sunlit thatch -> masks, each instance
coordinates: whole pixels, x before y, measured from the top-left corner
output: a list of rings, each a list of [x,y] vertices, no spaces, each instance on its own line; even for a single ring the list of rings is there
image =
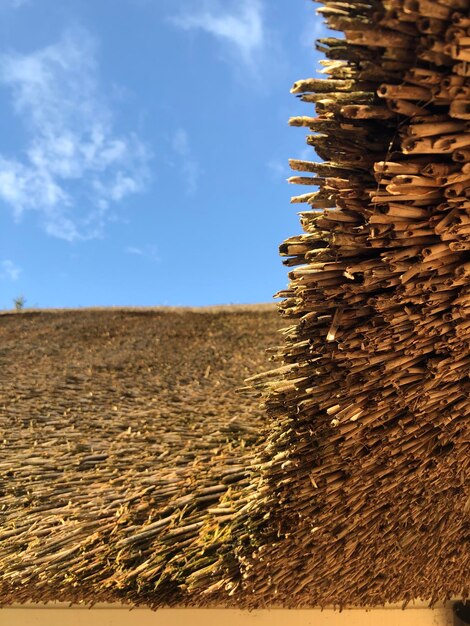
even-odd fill
[[[311,116],[292,118],[291,124],[311,129],[307,142],[324,162],[292,160],[293,182],[319,189],[292,198],[300,209],[304,234],[286,240],[281,247],[291,279],[280,308],[288,323],[283,340],[273,337],[278,323],[272,311],[191,319],[187,338],[188,318],[140,318],[137,325],[121,322],[117,333],[113,325],[61,334],[18,315],[2,318],[0,328],[17,342],[19,353],[3,346],[2,453],[0,467],[3,483],[0,558],[0,592],[3,602],[49,599],[171,604],[261,606],[371,605],[422,598],[434,601],[470,594],[469,390],[470,162],[470,26],[469,0],[364,0],[349,3],[325,0],[320,11],[333,29],[345,32],[345,38],[320,40],[317,47],[325,53],[324,79],[299,80],[292,91],[309,105]],[[269,428],[253,397],[233,393],[245,377],[264,370],[263,348],[277,343],[278,370],[255,377],[250,384],[265,395]],[[126,348],[120,334],[127,327],[133,339]],[[143,354],[155,353],[155,365]]]

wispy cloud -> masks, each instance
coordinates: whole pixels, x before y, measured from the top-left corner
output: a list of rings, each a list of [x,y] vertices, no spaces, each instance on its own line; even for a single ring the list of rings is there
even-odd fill
[[[7,259],[0,262],[0,279],[5,280],[16,281],[19,277],[22,269],[11,260]]]
[[[309,145],[307,145],[302,149],[298,158],[301,160],[312,161],[318,161],[318,158],[313,147]]]
[[[156,245],[150,244],[152,245],[146,245],[142,247],[130,246],[126,247],[124,251],[128,254],[145,258],[150,260],[154,262],[160,262],[160,258],[158,255],[158,251]]]
[[[289,173],[289,168],[287,164],[282,161],[278,159],[273,158],[266,163],[267,167],[269,171],[270,171],[274,178],[279,179],[284,179],[284,180],[288,177]]]
[[[178,128],[172,138],[172,147],[174,152],[180,161],[181,169],[183,176],[187,194],[192,196],[197,190],[198,180],[200,173],[200,167],[196,159],[193,157],[189,141],[189,137],[187,131],[182,128]]]
[[[308,14],[305,18],[304,25],[300,38],[300,44],[309,48],[314,48],[315,41],[319,38],[332,36],[325,23],[324,18],[320,15],[312,12],[310,7],[308,7]],[[339,36],[336,33],[335,36]]]
[[[95,43],[85,30],[68,31],[57,43],[27,55],[11,53],[0,55],[0,83],[11,90],[14,110],[25,126],[29,140],[22,159],[0,154],[0,199],[12,208],[15,218],[19,220],[26,210],[34,210],[40,213],[46,231],[51,235],[71,241],[77,239],[99,236],[108,217],[110,205],[143,189],[147,175],[148,151],[136,135],[121,136],[115,133],[109,107],[99,90]]]
[[[186,11],[182,14],[173,18],[172,23],[185,30],[201,30],[213,36],[232,50],[242,62],[248,66],[255,65],[257,57],[265,42],[265,31],[263,21],[263,8],[261,0],[251,0],[233,1],[228,4],[227,0],[222,3],[216,0],[206,2],[204,9],[199,9],[195,12]]]

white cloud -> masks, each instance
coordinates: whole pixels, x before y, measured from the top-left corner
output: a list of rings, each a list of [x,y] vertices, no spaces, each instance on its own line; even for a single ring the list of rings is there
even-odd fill
[[[25,126],[29,140],[22,159],[12,158],[0,153],[0,199],[12,208],[15,218],[19,219],[27,210],[34,210],[40,213],[46,231],[51,235],[69,240],[98,236],[107,220],[109,205],[143,189],[146,178],[149,155],[141,141],[135,135],[121,136],[114,133],[110,108],[99,93],[94,41],[85,30],[67,32],[58,43],[26,55],[12,53],[0,55],[0,83],[11,90],[14,110]]]
[[[198,162],[193,158],[190,146],[188,134],[184,128],[178,128],[172,138],[172,148],[181,163],[181,167],[187,194],[192,196],[197,190],[198,180],[200,173],[200,168]]]
[[[160,258],[158,255],[158,251],[156,245],[146,245],[142,247],[131,246],[126,247],[124,251],[128,254],[145,258],[155,262],[160,262]]]
[[[289,168],[287,164],[277,159],[272,159],[267,162],[267,167],[272,174],[274,178],[281,178],[285,180],[289,175]]]
[[[309,12],[305,14],[304,21],[304,25],[300,37],[300,44],[314,50],[315,41],[319,38],[331,36],[331,31],[328,31],[323,16],[312,11],[311,7],[304,6],[305,10]]]
[[[189,144],[189,140],[187,132],[183,128],[179,128],[174,134],[172,144],[173,144],[173,148],[177,154],[184,157],[188,156],[190,152]]]
[[[9,259],[0,262],[0,280],[7,280],[14,281],[18,280],[19,276],[21,272],[21,268],[14,263],[14,262]]]
[[[131,246],[129,246],[125,248],[125,252],[131,254],[139,256],[143,256],[144,255],[144,251],[140,248]]]
[[[308,145],[301,150],[299,158],[301,160],[313,161],[317,161],[318,159],[313,147]]]
[[[213,36],[231,48],[246,65],[251,66],[255,64],[257,55],[261,50],[265,41],[262,4],[262,0],[241,0],[232,2],[232,10],[227,9],[227,0],[222,3],[213,0],[206,4],[206,8],[193,13],[187,12],[171,19],[174,24],[185,30],[201,30]]]

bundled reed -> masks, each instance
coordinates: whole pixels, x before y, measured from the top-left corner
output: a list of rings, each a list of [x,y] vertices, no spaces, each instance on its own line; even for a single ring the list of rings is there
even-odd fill
[[[344,31],[344,39],[322,38],[316,46],[328,57],[322,62],[325,79],[298,80],[291,90],[316,113],[291,119],[291,125],[309,128],[308,142],[324,162],[291,160],[295,174],[289,182],[313,188],[291,200],[306,206],[299,215],[304,233],[287,239],[279,250],[290,270],[290,285],[279,293],[281,313],[291,322],[278,355],[283,365],[253,383],[264,392],[274,424],[260,463],[262,481],[251,517],[265,520],[256,530],[256,546],[242,557],[245,589],[250,592],[253,606],[262,602],[286,605],[372,605],[423,598],[432,602],[470,594],[470,380],[470,65],[470,17],[468,0],[362,0],[358,2],[323,0],[320,12],[333,30]]]
[[[0,372],[0,604],[57,601],[76,603],[119,602],[151,606],[219,603],[214,594],[197,594],[217,582],[211,571],[223,555],[232,553],[229,528],[236,512],[243,508],[253,488],[252,456],[266,422],[257,398],[236,391],[247,377],[265,366],[264,349],[278,341],[276,332],[282,323],[273,306],[200,311],[81,311],[0,315]]]
[[[80,366],[59,375],[52,366],[46,387],[24,379],[21,365],[14,372],[20,379],[5,384],[0,409],[3,438],[1,461],[0,597],[3,604],[28,600],[119,601],[150,605],[325,606],[372,605],[423,598],[434,602],[455,596],[468,597],[470,585],[470,378],[470,69],[470,0],[324,0],[319,10],[333,30],[344,31],[345,37],[320,39],[325,79],[298,80],[292,91],[316,113],[291,119],[291,125],[309,128],[308,143],[323,161],[291,160],[292,182],[311,188],[291,201],[305,206],[300,215],[303,234],[286,239],[279,250],[290,270],[290,285],[280,293],[282,317],[289,320],[282,347],[273,351],[278,368],[252,378],[250,385],[264,395],[271,421],[268,429],[249,396],[233,400],[234,370],[247,376],[262,367],[254,352],[253,337],[267,332],[264,320],[249,338],[233,320],[224,326],[232,357],[199,359],[188,382],[186,363],[174,380],[175,338],[183,337],[184,352],[204,353],[215,329],[198,325],[190,340],[167,328],[165,345],[151,342],[141,325],[128,359],[117,358],[103,388],[91,388],[103,355],[76,355]],[[54,351],[41,353],[43,335],[34,354],[41,366],[61,361]],[[158,344],[160,361],[150,364],[140,353]],[[81,400],[75,405],[67,394],[71,385],[78,388]],[[140,395],[148,400],[148,407],[131,410]],[[132,396],[126,396],[130,376],[136,385]]]

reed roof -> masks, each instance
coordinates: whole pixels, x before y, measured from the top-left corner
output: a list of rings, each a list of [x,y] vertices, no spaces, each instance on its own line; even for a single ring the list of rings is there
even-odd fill
[[[319,10],[333,30],[342,31],[343,38],[322,38],[316,45],[328,58],[323,63],[324,78],[298,80],[291,91],[306,103],[307,116],[293,118],[290,124],[308,129],[307,142],[324,162],[292,160],[292,183],[303,185],[306,192],[291,199],[299,207],[303,234],[284,241],[280,251],[290,269],[290,286],[281,292],[281,311],[291,324],[279,353],[282,367],[256,383],[265,390],[273,422],[262,471],[265,497],[258,510],[270,519],[256,534],[260,546],[245,562],[245,584],[254,597],[291,606],[323,604],[378,604],[422,597],[435,601],[470,593],[470,320],[470,17],[468,0],[363,0],[356,2],[323,1]]]
[[[213,535],[233,518],[233,501],[242,506],[241,490],[249,484],[252,449],[260,440],[266,419],[257,399],[245,391],[237,392],[247,377],[266,367],[265,348],[277,344],[280,321],[273,305],[192,310],[97,310],[13,313],[0,315],[0,433],[0,603],[38,601],[128,602],[151,605],[184,603],[189,574],[217,560],[217,540]],[[204,540],[211,544],[205,555],[202,549]]]
[[[290,270],[290,285],[280,293],[283,323],[270,311],[209,315],[152,313],[88,326],[89,317],[70,314],[67,332],[18,315],[1,319],[0,327],[11,338],[0,354],[8,374],[0,407],[4,432],[0,470],[4,479],[0,550],[0,597],[5,600],[42,599],[120,600],[157,606],[168,604],[262,606],[372,605],[423,598],[433,602],[469,595],[470,581],[470,355],[470,25],[469,0],[323,0],[320,14],[345,37],[321,39],[316,46],[325,54],[324,77],[298,80],[292,92],[308,105],[310,116],[292,118],[291,125],[308,128],[307,142],[322,160],[292,160],[292,183],[304,185],[307,192],[292,198],[299,207],[303,234],[286,239],[279,250]],[[264,396],[266,414],[246,390],[236,397],[233,389],[252,373],[251,388]],[[263,347],[275,342],[278,367],[266,374]],[[280,322],[286,325],[283,340],[274,339]]]

